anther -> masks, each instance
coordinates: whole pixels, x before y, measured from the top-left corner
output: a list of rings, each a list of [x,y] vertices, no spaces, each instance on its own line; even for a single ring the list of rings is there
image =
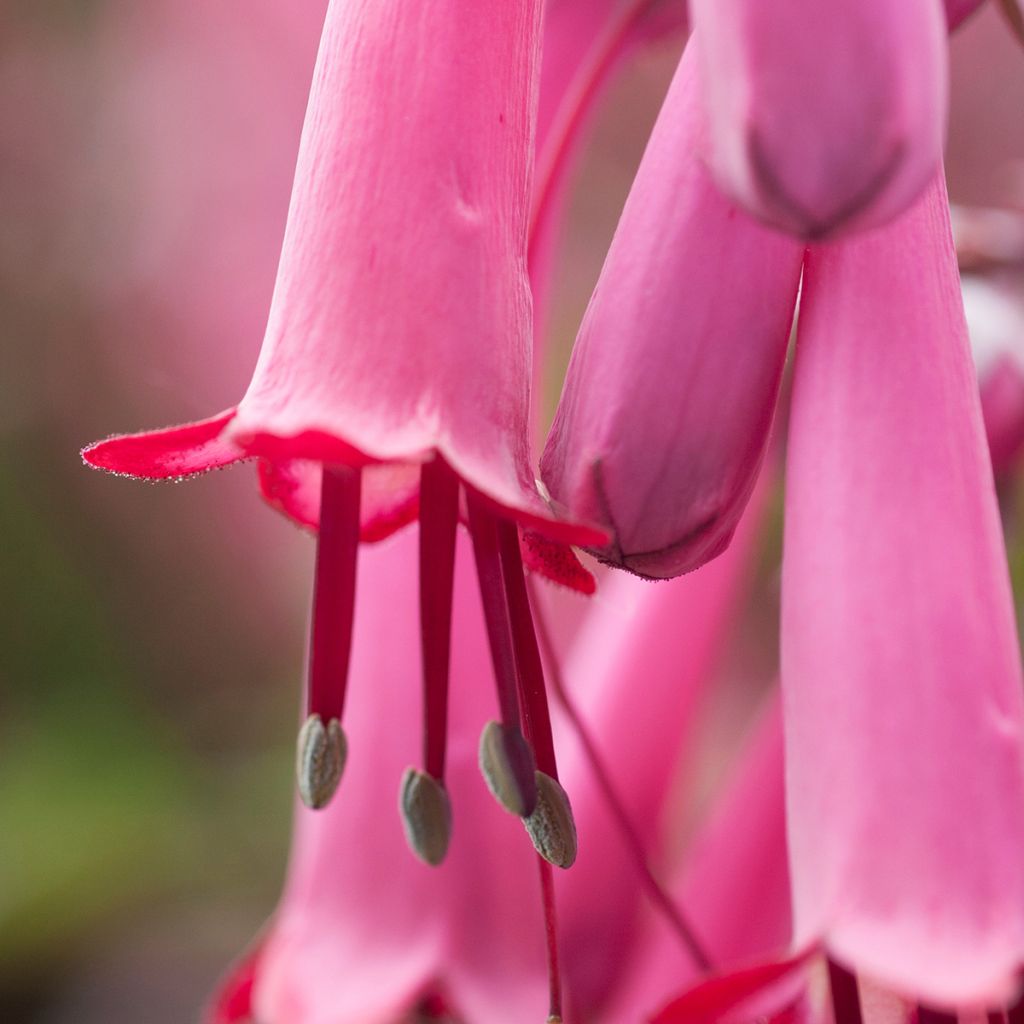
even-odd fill
[[[409,767],[404,773],[401,785],[399,805],[408,844],[417,857],[428,865],[439,866],[446,856],[451,836],[452,824],[451,804],[447,792],[441,783],[428,774]]]
[[[538,853],[553,866],[567,869],[575,862],[578,849],[576,828],[569,798],[559,782],[544,772],[536,771],[537,801],[533,812],[523,818],[525,827]]]
[[[338,720],[333,718],[325,725],[320,715],[314,713],[307,718],[299,733],[297,748],[297,776],[299,793],[304,803],[311,809],[320,809],[326,806],[334,795],[343,773],[347,755],[347,740]]]
[[[485,727],[481,735],[479,751],[479,766],[490,791],[497,801],[509,812],[521,817],[528,817],[537,807],[538,795],[535,766],[532,753],[522,734],[519,730],[491,720]]]

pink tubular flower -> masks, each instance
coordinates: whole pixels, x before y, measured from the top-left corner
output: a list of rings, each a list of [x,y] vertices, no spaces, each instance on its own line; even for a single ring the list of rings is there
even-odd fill
[[[721,196],[698,158],[702,135],[696,52],[689,44],[650,141],[577,340],[557,414],[541,461],[542,477],[554,500],[574,515],[603,525],[612,539],[594,552],[604,561],[647,577],[669,577],[690,571],[721,552],[728,543],[752,489],[766,447],[787,347],[803,252],[802,244],[750,221]]]
[[[702,73],[708,102],[710,161],[720,186],[755,216],[804,238],[819,238],[887,222],[917,197],[941,160],[947,97],[946,26],[938,0],[863,0],[857,3],[810,0],[690,0],[694,29],[702,40]]]
[[[100,442],[83,452],[90,466],[149,479],[174,478],[257,457],[264,496],[298,522],[319,528],[305,723],[299,738],[299,792],[312,808],[330,801],[344,766],[348,746],[340,724],[345,699],[359,540],[384,537],[420,514],[421,639],[426,700],[424,771],[408,770],[401,797],[408,837],[417,854],[433,864],[443,858],[451,822],[444,773],[452,575],[460,500],[472,534],[500,698],[501,720],[484,730],[480,760],[497,799],[528,820],[539,849],[564,867],[575,856],[574,835],[558,855],[544,845],[552,813],[572,830],[565,797],[558,786],[543,686],[524,587],[519,525],[539,534],[524,548],[532,563],[572,583],[585,575],[560,544],[598,541],[600,531],[558,522],[541,499],[530,471],[528,437],[531,307],[525,264],[541,4],[439,2],[411,9],[396,1],[333,0],[329,7],[303,133],[281,260],[263,346],[251,385],[239,406],[200,423]]]
[[[717,979],[686,994],[657,1018],[659,1024],[713,1020],[748,1024],[756,1018],[787,1019],[814,989],[815,950],[835,958],[829,970],[836,1024],[860,1024],[862,1009],[855,978],[837,962],[913,1002],[952,1011],[1004,1006],[1014,998],[1024,945],[1024,696],[1013,606],[963,314],[943,180],[939,174],[916,205],[889,228],[840,245],[810,249],[805,271],[789,438],[783,583],[782,670],[787,750],[787,819],[794,904],[794,958]],[[950,1020],[932,1009],[923,1009],[919,1021]]]
[[[789,447],[781,662],[787,715],[790,831],[797,943],[822,938],[839,959],[922,1001],[967,1005],[1005,1000],[1024,949],[1024,778],[1024,703],[1018,643],[1004,552],[963,313],[942,176],[911,211],[890,229],[844,246],[811,250],[805,273]]]

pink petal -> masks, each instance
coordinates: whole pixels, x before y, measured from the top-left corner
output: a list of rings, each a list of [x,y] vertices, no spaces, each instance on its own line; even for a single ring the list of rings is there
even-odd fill
[[[665,806],[681,757],[692,739],[699,702],[713,683],[750,576],[764,501],[755,500],[729,552],[702,573],[654,586],[621,573],[606,579],[564,663],[564,676],[646,852],[661,867]],[[640,912],[647,907],[635,866],[575,732],[564,724],[557,737],[561,772],[574,781],[572,792],[581,845],[576,865],[560,881],[564,945],[574,953],[565,962],[572,990],[584,1007],[593,1008],[612,996],[610,989],[618,973],[630,965],[630,953],[639,957]]]
[[[751,222],[721,197],[697,156],[701,120],[695,52],[685,54],[654,131],[576,343],[561,401],[540,467],[552,497],[573,516],[603,524],[613,535],[612,543],[595,551],[601,559],[649,577],[671,577],[698,567],[725,549],[751,492],[768,440],[789,333],[803,251],[802,245]]]
[[[224,437],[223,431],[236,414],[233,408],[205,420],[143,433],[115,436],[88,446],[80,454],[87,465],[116,474],[154,480],[178,479],[230,465],[246,457],[238,447]]]
[[[755,216],[801,237],[816,238],[885,223],[918,197],[940,161],[945,127],[947,92],[946,25],[941,4],[932,0],[692,0],[692,18],[701,41],[710,126],[710,159],[720,186]]]
[[[811,250],[805,271],[790,431],[783,588],[782,664],[787,736],[788,796],[797,942],[821,937],[840,960],[911,997],[938,1004],[998,1002],[1008,995],[1024,946],[1024,772],[1021,744],[1024,714],[1018,641],[1001,534],[967,338],[943,180],[937,176],[920,202],[891,227],[855,241]]]
[[[669,1005],[653,1018],[652,1024],[766,1024],[792,1024],[801,1019],[800,1005],[805,995],[812,958],[812,951],[777,962],[762,963],[728,974],[714,977],[690,990]]]
[[[254,377],[229,432],[245,451],[273,459],[420,462],[438,450],[463,480],[527,522],[552,518],[534,486],[528,443],[531,307],[525,260],[541,3],[486,0],[472,4],[333,1],[328,12],[299,154],[294,189],[267,333]]]
[[[788,947],[791,929],[789,874],[785,830],[782,725],[780,703],[775,696],[745,746],[722,793],[716,797],[713,810],[689,846],[683,867],[670,892],[692,925],[714,964],[724,966],[780,954]],[[618,986],[608,1020],[624,1020],[638,1008],[664,1004],[669,995],[700,979],[698,969],[686,961],[677,937],[652,911],[629,978]]]
[[[204,1024],[250,1024],[252,1017],[252,994],[260,964],[260,948],[258,947],[245,954],[230,970],[221,983],[219,990],[204,1015]]]

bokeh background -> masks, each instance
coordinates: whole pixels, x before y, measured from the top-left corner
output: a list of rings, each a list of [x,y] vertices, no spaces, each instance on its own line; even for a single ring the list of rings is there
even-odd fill
[[[241,395],[258,351],[280,244],[294,158],[325,0],[0,0],[0,958],[0,1020],[8,1024],[176,1024],[193,1019],[222,969],[248,943],[272,909],[286,862],[291,798],[291,767],[312,543],[258,502],[251,466],[154,487],[90,473],[78,461],[80,445],[110,433],[201,417],[228,406]],[[1017,348],[1024,381],[1024,55],[990,4],[956,37],[948,172],[953,199],[970,207],[1000,208],[997,219],[966,210],[973,270],[1008,303],[982,303],[978,331]],[[550,313],[553,352],[548,405],[681,43],[664,41],[634,62],[602,106],[576,175]],[[770,660],[777,539],[768,532],[761,583],[745,628],[762,634],[761,655]],[[1013,565],[1024,566],[1012,464],[1002,482]]]

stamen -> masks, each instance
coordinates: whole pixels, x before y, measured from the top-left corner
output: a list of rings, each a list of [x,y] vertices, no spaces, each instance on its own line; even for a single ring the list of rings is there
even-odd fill
[[[297,748],[297,775],[299,792],[302,800],[310,809],[320,809],[326,806],[334,795],[342,775],[347,757],[347,740],[338,720],[332,718],[326,726],[319,714],[312,714],[306,719],[299,734]]]
[[[538,857],[544,914],[549,983],[549,1015],[546,1024],[562,1024],[562,1002],[561,981],[557,935],[557,919],[555,901],[553,875],[550,864],[542,858]]]
[[[652,904],[664,917],[697,967],[706,972],[712,969],[712,961],[697,937],[693,927],[665,890],[651,869],[643,843],[614,784],[596,743],[566,687],[560,669],[558,657],[541,607],[533,600],[537,610],[535,619],[537,635],[547,666],[552,689],[579,738],[582,748],[610,812],[629,851]]]
[[[491,720],[485,727],[481,735],[479,750],[479,766],[490,791],[497,801],[512,814],[523,817],[531,813],[536,806],[538,800],[533,755],[520,731]]]
[[[421,860],[432,866],[439,866],[445,858],[451,838],[452,818],[450,801],[446,790],[439,781],[427,774],[410,767],[406,769],[402,781],[400,795],[400,806],[406,837],[410,847]]]
[[[309,807],[319,808],[326,805],[337,786],[345,762],[346,743],[340,728],[349,667],[355,600],[356,568],[359,538],[361,477],[360,470],[324,465],[322,473],[320,523],[317,544],[307,694],[307,718],[300,737],[298,755],[300,794]]]
[[[557,768],[541,658],[536,638],[524,573],[516,523],[503,519],[498,525],[501,565],[512,634],[512,646],[516,665],[518,687],[527,737],[531,745],[540,770],[557,780]]]
[[[569,799],[559,782],[539,769],[536,774],[538,796],[535,810],[524,819],[524,825],[538,853],[547,861],[557,867],[568,869],[575,862],[578,850],[577,833]]]
[[[854,975],[830,959],[828,963],[830,984],[834,1011],[835,1024],[863,1024],[858,984]]]
[[[445,768],[453,590],[459,486],[458,478],[440,456],[422,466],[420,492],[420,607],[424,697],[424,761],[426,772],[437,780],[444,780]]]
[[[500,557],[497,519],[483,500],[467,489],[466,496],[482,604],[491,653],[501,715],[501,727],[497,729],[490,723],[481,737],[480,756],[481,767],[493,795],[510,812],[522,816],[530,814],[536,803],[535,766],[533,756],[522,735],[519,704],[517,671]]]

